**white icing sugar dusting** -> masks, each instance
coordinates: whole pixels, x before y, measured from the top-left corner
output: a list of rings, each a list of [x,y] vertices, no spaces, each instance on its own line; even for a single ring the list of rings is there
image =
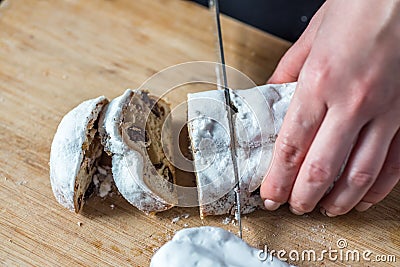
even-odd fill
[[[165,210],[171,207],[169,203],[150,190],[149,185],[143,180],[152,176],[151,169],[151,163],[143,156],[145,153],[145,147],[136,150],[129,147],[124,141],[121,133],[120,124],[123,119],[123,110],[135,95],[141,95],[141,91],[127,89],[123,95],[116,98],[109,103],[104,116],[101,120],[102,127],[100,132],[103,137],[104,145],[107,151],[112,153],[112,170],[115,184],[122,196],[133,205],[145,212],[156,212]],[[145,116],[143,115],[137,114],[137,116]],[[159,177],[154,175],[154,179]]]
[[[222,224],[227,225],[233,220],[229,217],[227,217],[222,220]]]
[[[176,217],[174,217],[171,221],[172,224],[176,224],[180,219],[182,217],[178,216]]]
[[[172,240],[168,242],[157,251],[151,260],[150,267],[194,267],[198,266],[205,267],[245,267],[249,266],[256,267],[281,267],[290,265],[277,259],[276,257],[266,256],[260,259],[260,250],[252,247],[247,244],[241,239],[235,235],[221,228],[204,226],[206,227],[191,228],[183,229],[176,233]]]
[[[186,219],[190,217],[190,215],[191,214],[186,213],[182,214],[173,218],[171,221],[172,224],[176,224],[178,222],[182,219]],[[187,227],[186,225],[185,227]]]
[[[50,155],[50,179],[53,192],[58,202],[70,210],[74,210],[74,193],[75,179],[79,171],[82,161],[84,157],[82,147],[86,137],[88,124],[90,120],[97,118],[103,105],[97,106],[101,103],[105,101],[104,95],[97,98],[85,101],[66,114],[59,124],[52,143]]]
[[[251,192],[255,191],[259,186],[263,178],[267,172],[271,161],[272,161],[274,142],[282,123],[295,89],[297,83],[290,84],[268,85],[261,86],[246,90],[238,90],[234,92],[235,97],[233,97],[235,105],[238,111],[234,121],[235,125],[236,140],[238,143],[237,149],[239,173],[242,186],[247,190]]]
[[[197,174],[201,175],[201,179],[197,179],[197,184],[200,204],[204,205],[214,201],[232,190],[234,183],[234,177],[232,167],[232,160],[229,148],[230,144],[229,127],[223,92],[215,90],[193,94],[188,94],[188,129],[191,140],[192,152],[194,156],[194,163]]]
[[[242,205],[242,213],[248,213],[254,211],[257,207],[264,208],[259,194],[250,194],[259,187],[272,159],[274,143],[297,84],[295,83],[276,85],[266,85],[244,90],[237,90],[230,93],[234,105],[238,111],[234,116],[236,150],[240,181]],[[190,135],[201,208],[201,215],[222,214],[231,213],[235,203],[235,197],[232,191],[234,184],[233,166],[231,154],[229,149],[230,139],[228,128],[228,120],[223,91],[213,90],[188,95],[188,103],[189,135]],[[207,139],[207,146],[202,145]]]

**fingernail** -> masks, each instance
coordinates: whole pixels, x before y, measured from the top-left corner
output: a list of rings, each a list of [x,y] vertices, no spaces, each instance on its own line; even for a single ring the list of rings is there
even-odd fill
[[[333,214],[332,214],[327,211],[325,212],[326,216],[327,216],[332,218],[338,216]]]
[[[335,217],[338,215],[335,215],[331,213],[330,213],[323,208],[321,206],[320,211],[320,213],[324,215],[324,216],[331,217]]]
[[[368,202],[360,202],[355,208],[357,211],[362,212],[363,212],[369,209],[373,204]]]
[[[326,216],[326,210],[325,209],[321,207],[319,210],[322,215]]]
[[[303,215],[304,213],[305,212],[301,212],[297,210],[290,206],[289,209],[293,214],[298,215]]]
[[[273,211],[277,209],[281,206],[281,203],[276,202],[268,199],[264,200],[264,205],[267,210]]]

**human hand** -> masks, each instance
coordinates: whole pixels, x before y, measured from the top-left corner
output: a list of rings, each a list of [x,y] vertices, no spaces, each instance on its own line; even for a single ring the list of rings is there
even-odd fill
[[[319,202],[322,212],[329,216],[343,215],[354,208],[362,212],[381,200],[394,188],[400,177],[400,0],[357,0],[353,1],[339,0],[328,0],[314,16],[305,32],[283,57],[269,82],[274,83],[284,83],[298,80],[298,86],[275,144],[274,157],[268,173],[261,186],[261,195],[268,210],[277,209],[282,203],[289,202],[292,212],[298,215],[312,211]],[[348,155],[348,161],[343,173],[334,185],[333,189],[325,196],[327,189],[332,185]]]

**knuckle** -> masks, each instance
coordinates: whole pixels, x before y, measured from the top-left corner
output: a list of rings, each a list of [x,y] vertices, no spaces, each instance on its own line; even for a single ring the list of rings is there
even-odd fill
[[[292,187],[289,185],[279,185],[271,183],[269,186],[270,186],[270,189],[273,195],[278,196],[284,195],[286,196],[290,194]]]
[[[286,202],[290,194],[292,189],[292,185],[285,185],[279,184],[272,182],[266,182],[268,183],[264,183],[261,185],[260,196],[263,198],[272,200],[278,202],[282,203]]]
[[[303,81],[307,81],[306,87],[311,88],[317,93],[323,93],[325,86],[326,82],[330,80],[334,74],[334,70],[332,66],[331,58],[327,57],[322,57],[322,56],[317,59],[312,60],[307,62],[305,66],[306,70],[301,73],[302,76],[300,80]]]
[[[376,90],[377,85],[375,76],[367,75],[362,77],[354,80],[350,86],[351,92],[351,97],[347,98],[350,101],[349,106],[349,113],[359,114],[363,112],[367,114],[375,110],[370,107],[376,107],[380,103],[387,102],[382,99],[381,100],[382,94],[379,94],[380,90]]]
[[[348,110],[347,112],[351,115],[355,116],[361,114],[368,114],[372,111],[371,106],[371,104],[375,104],[370,94],[369,94],[365,92],[361,92],[359,93],[353,94],[350,101],[351,101],[349,105],[348,106]]]
[[[312,211],[314,209],[315,205],[313,205],[304,201],[296,199],[291,198],[289,202],[290,206],[295,209],[295,210],[303,213],[307,213]]]
[[[278,144],[276,148],[276,154],[278,158],[282,161],[286,168],[292,169],[295,168],[300,165],[303,160],[304,156],[302,149],[287,138],[283,138]]]
[[[309,183],[314,185],[318,187],[319,186],[324,185],[333,177],[331,169],[327,165],[322,163],[318,161],[313,161],[315,162],[311,162],[306,165],[307,174],[308,178],[307,178]]]
[[[373,184],[375,180],[375,176],[372,172],[368,171],[365,171],[357,170],[350,173],[348,181],[350,186],[357,188],[363,188],[368,187]]]

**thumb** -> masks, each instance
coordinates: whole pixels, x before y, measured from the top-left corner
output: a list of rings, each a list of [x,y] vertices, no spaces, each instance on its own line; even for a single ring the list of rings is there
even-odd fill
[[[315,37],[320,25],[323,18],[325,7],[325,3],[314,16],[310,22],[308,26],[304,32],[300,37],[291,47],[285,54],[281,59],[277,67],[272,75],[267,82],[268,83],[276,84],[283,83],[295,82],[298,78],[301,70],[309,54]]]
[[[299,39],[285,54],[281,59],[277,67],[272,75],[267,82],[271,84],[277,84],[293,82],[297,81],[298,78],[305,61],[308,56],[311,49],[309,43],[305,43],[304,41]]]

